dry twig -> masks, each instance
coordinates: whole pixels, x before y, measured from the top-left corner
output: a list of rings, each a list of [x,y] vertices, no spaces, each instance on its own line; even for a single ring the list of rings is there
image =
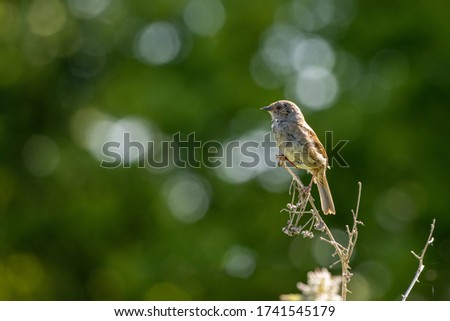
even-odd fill
[[[423,263],[423,261],[424,257],[429,245],[433,245],[432,244],[434,240],[433,235],[436,220],[434,218],[431,225],[431,227],[430,232],[426,243],[420,255],[418,255],[413,251],[410,252],[419,260],[419,265],[415,275],[411,283],[406,291],[402,296],[402,301],[406,301],[406,300],[415,284],[415,283],[419,283],[419,277],[425,267]]]
[[[296,174],[284,163],[284,167],[292,177],[292,182],[290,190],[292,197],[292,201],[287,205],[287,209],[281,210],[289,213],[289,219],[287,225],[283,230],[287,235],[293,236],[299,234],[310,238],[314,237],[313,229],[324,232],[326,236],[320,238],[334,247],[335,251],[333,256],[337,255],[339,258],[331,267],[341,262],[342,272],[342,277],[341,294],[342,300],[346,300],[347,293],[351,291],[348,290],[348,283],[352,277],[351,268],[349,264],[352,255],[358,238],[358,225],[363,224],[358,219],[362,186],[360,182],[358,183],[359,189],[356,210],[352,211],[353,219],[353,224],[351,229],[347,225],[346,228],[349,239],[348,243],[346,247],[336,241],[331,231],[322,218],[315,205],[314,200],[310,194],[310,189],[304,185]],[[311,214],[311,218],[303,225],[299,225],[302,217],[304,214]],[[308,203],[310,206],[311,210],[306,210]]]

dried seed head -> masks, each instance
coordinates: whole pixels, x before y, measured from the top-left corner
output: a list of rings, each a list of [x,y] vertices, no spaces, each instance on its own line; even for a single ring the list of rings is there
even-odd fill
[[[311,238],[311,240],[314,236],[314,234],[310,231],[305,231],[307,230],[303,231],[302,230],[301,235],[305,238]]]
[[[317,221],[314,226],[314,229],[322,232],[325,230],[325,225],[323,221]]]
[[[302,227],[299,227],[293,226],[288,223],[289,224],[282,229],[283,233],[284,233],[289,236],[294,236],[300,234],[301,228]]]

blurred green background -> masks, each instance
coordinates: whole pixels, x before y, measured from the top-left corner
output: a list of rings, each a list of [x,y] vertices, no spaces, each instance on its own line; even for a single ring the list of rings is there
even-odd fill
[[[318,239],[289,238],[280,231],[288,218],[279,212],[289,201],[289,181],[281,168],[180,168],[139,168],[135,151],[127,168],[101,168],[101,145],[129,133],[134,141],[166,141],[179,131],[182,139],[194,131],[197,141],[261,140],[270,127],[270,116],[257,108],[279,99],[289,99],[301,104],[308,121],[323,142],[326,130],[334,132],[334,141],[350,140],[341,153],[350,167],[333,166],[328,175],[338,214],[325,220],[340,239],[356,205],[357,181],[364,183],[360,217],[364,222],[352,264],[354,276],[350,284],[349,300],[399,300],[412,279],[419,263],[409,252],[422,250],[433,218],[437,219],[434,243],[425,256],[425,268],[409,299],[415,300],[450,300],[449,134],[450,68],[450,1],[412,1],[300,0],[276,1],[200,0],[91,0],[0,1],[0,300],[277,300],[281,293],[296,293],[296,282],[305,282],[307,271],[332,263],[329,246]]]

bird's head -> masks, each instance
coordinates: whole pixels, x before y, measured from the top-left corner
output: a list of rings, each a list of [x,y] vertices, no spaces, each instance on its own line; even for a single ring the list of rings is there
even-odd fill
[[[265,110],[270,113],[273,120],[288,120],[292,119],[293,120],[304,119],[303,115],[300,110],[298,106],[294,103],[290,101],[286,100],[281,100],[274,102],[267,106],[260,108],[261,110]]]

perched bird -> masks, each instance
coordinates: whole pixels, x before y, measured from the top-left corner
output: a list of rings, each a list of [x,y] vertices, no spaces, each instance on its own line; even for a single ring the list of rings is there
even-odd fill
[[[297,168],[306,170],[311,173],[313,177],[310,186],[313,181],[317,184],[321,201],[321,208],[325,214],[335,214],[335,208],[326,176],[326,170],[328,166],[328,158],[325,150],[314,131],[306,122],[302,113],[297,105],[290,101],[284,100],[280,100],[260,109],[269,112],[272,118],[272,130],[278,147],[282,156]]]

